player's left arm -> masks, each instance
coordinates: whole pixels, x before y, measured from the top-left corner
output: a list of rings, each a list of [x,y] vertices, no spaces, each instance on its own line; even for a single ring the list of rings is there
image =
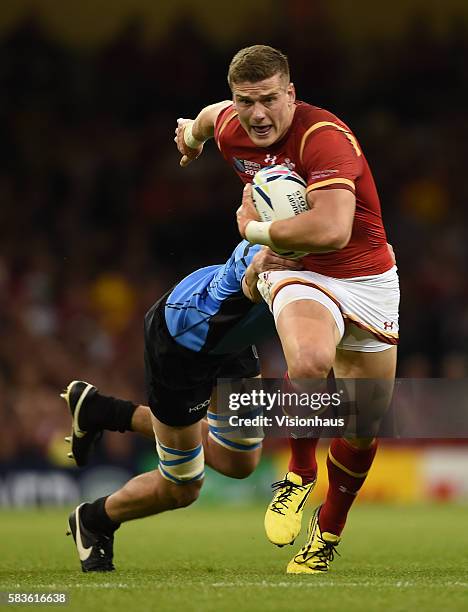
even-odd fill
[[[345,189],[333,189],[331,190],[318,190],[307,193],[307,198],[310,210],[290,219],[258,224],[265,227],[265,235],[263,243],[273,248],[319,253],[340,250],[346,246],[351,236],[355,209],[355,194]],[[240,234],[245,238],[247,225],[252,221],[259,221],[259,216],[253,204],[251,185],[247,184],[244,189],[241,207],[237,211],[237,221]]]
[[[352,134],[336,123],[317,133],[313,130],[301,146],[300,160],[308,182],[307,199],[309,210],[289,219],[254,224],[256,242],[280,249],[303,251],[311,253],[321,253],[341,250],[348,244],[352,233],[356,205],[355,190],[355,179],[360,176],[362,169],[362,154],[356,140]],[[241,235],[246,236],[246,226],[252,221],[258,221],[258,217],[255,213],[250,186],[244,190],[242,207],[237,212],[238,225]]]
[[[314,190],[306,195],[310,210],[290,219],[273,222],[270,228],[270,236],[273,243],[280,248],[303,251],[315,253],[335,251],[343,249],[348,243],[351,237],[355,211],[356,201],[354,193],[345,189]]]

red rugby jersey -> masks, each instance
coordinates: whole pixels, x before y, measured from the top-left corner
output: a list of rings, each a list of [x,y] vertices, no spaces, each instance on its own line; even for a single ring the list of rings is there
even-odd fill
[[[306,269],[337,278],[346,278],[378,274],[388,271],[393,265],[387,246],[387,241],[382,219],[380,203],[375,184],[369,167],[356,138],[348,127],[333,114],[323,109],[298,101],[291,126],[283,138],[269,147],[257,147],[250,139],[238,120],[237,113],[232,105],[223,110],[218,117],[215,127],[215,140],[223,156],[233,167],[244,183],[251,182],[256,172],[267,165],[284,164],[293,169],[307,181],[307,192],[317,189],[347,189],[353,192],[356,198],[356,208],[351,238],[347,246],[342,250],[330,253],[308,255],[302,259]]]

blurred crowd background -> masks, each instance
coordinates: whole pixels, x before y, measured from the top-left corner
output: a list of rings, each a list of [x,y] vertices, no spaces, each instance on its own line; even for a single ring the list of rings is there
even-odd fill
[[[303,0],[240,2],[232,10],[214,3],[199,2],[160,2],[148,12],[148,3],[136,1],[124,12],[125,1],[99,3],[85,19],[75,1],[61,6],[39,1],[16,3],[22,10],[6,7],[0,22],[0,410],[0,465],[5,474],[12,465],[41,465],[62,452],[57,441],[70,422],[58,394],[72,378],[90,380],[105,392],[143,402],[142,316],[159,295],[196,267],[224,261],[238,240],[234,214],[240,200],[241,184],[210,143],[199,161],[182,171],[173,139],[177,117],[193,117],[203,105],[230,97],[225,75],[232,55],[243,46],[265,42],[287,53],[299,98],[333,111],[354,129],[371,165],[379,189],[388,236],[397,254],[402,291],[399,377],[467,377],[468,368],[468,266],[466,161],[468,157],[468,120],[466,103],[468,52],[468,5],[463,2],[392,2],[392,15],[375,20],[373,3],[351,3]],[[135,443],[130,436],[108,436],[105,451],[117,462],[132,462]],[[281,375],[283,366],[276,342],[261,347],[264,369],[271,375]]]

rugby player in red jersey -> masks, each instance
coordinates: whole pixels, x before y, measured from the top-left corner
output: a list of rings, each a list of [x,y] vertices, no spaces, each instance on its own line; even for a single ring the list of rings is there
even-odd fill
[[[330,112],[297,100],[286,56],[272,47],[257,45],[239,51],[229,65],[228,79],[234,99],[205,107],[194,120],[178,119],[175,141],[182,156],[180,163],[183,167],[201,155],[206,140],[214,138],[221,153],[246,185],[237,218],[240,234],[251,242],[281,249],[309,252],[302,260],[305,270],[301,272],[267,272],[260,275],[258,288],[273,313],[287,363],[290,384],[303,379],[325,379],[332,368],[336,378],[377,379],[390,381],[376,411],[375,429],[390,400],[395,373],[398,336],[399,285],[394,259],[388,248],[377,191],[370,169],[356,138],[347,125]],[[329,485],[326,500],[314,513],[305,545],[288,564],[287,573],[315,573],[327,571],[341,536],[349,510],[366,478],[376,452],[375,437],[350,437],[332,439],[327,460]],[[300,530],[303,504],[316,479],[315,439],[290,439],[292,454],[287,475],[281,482],[265,516],[267,537],[274,543],[281,545],[294,541]],[[309,211],[291,219],[261,223],[254,207],[249,184],[257,171],[267,165],[285,164],[306,179]]]

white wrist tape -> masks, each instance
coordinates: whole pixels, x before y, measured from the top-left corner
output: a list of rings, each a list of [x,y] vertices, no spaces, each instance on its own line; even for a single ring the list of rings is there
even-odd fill
[[[253,244],[259,244],[267,246],[274,248],[274,244],[271,239],[270,234],[270,227],[272,223],[271,221],[267,222],[256,221],[252,220],[247,224],[245,232],[246,239]]]
[[[205,141],[201,141],[197,139],[193,136],[192,129],[193,123],[190,123],[185,127],[183,137],[184,135],[184,142],[189,148],[196,149],[203,145]]]

